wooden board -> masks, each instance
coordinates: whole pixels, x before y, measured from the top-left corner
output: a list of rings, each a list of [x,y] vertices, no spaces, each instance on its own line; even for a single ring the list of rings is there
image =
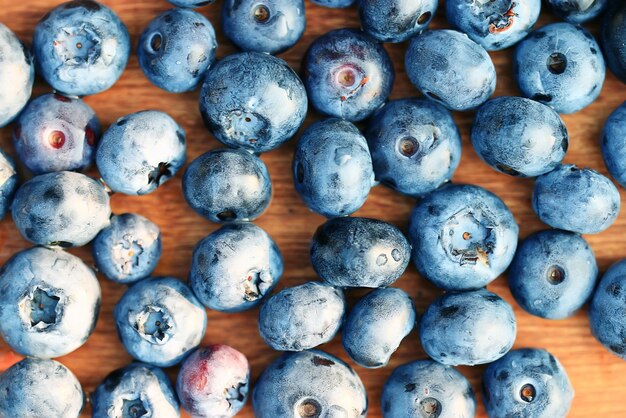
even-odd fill
[[[570,417],[626,417],[626,363],[610,354],[590,335],[586,311],[564,321],[547,321],[527,315],[514,303],[503,276],[488,287],[513,304],[518,322],[518,338],[514,347],[545,347],[557,356],[566,367],[577,392]],[[292,141],[280,149],[263,155],[273,180],[274,196],[270,209],[256,222],[274,237],[285,257],[285,272],[279,287],[296,285],[315,278],[308,256],[309,239],[323,218],[308,211],[294,191],[290,169],[294,145]],[[174,95],[159,90],[145,79],[133,54],[126,71],[118,83],[107,92],[86,98],[106,126],[125,114],[146,109],[156,109],[168,112],[187,130],[189,161],[201,154],[220,145],[204,128],[197,109],[197,93]],[[186,278],[194,243],[218,227],[193,213],[182,200],[180,174],[154,193],[145,197],[112,196],[114,213],[137,212],[156,222],[163,232],[164,252],[155,274]],[[126,288],[101,278],[103,305],[95,333],[82,348],[61,359],[79,378],[86,392],[91,392],[108,373],[130,361],[115,332],[112,309]],[[533,213],[530,205],[532,180],[516,179],[495,172],[480,161],[469,144],[468,134],[472,119],[472,113],[459,113],[454,116],[463,134],[463,157],[453,181],[478,184],[496,193],[508,204],[520,226],[521,238],[544,227]],[[626,99],[626,86],[609,74],[599,99],[585,110],[574,115],[564,116],[571,142],[565,161],[591,167],[606,174],[599,150],[599,139],[602,126],[609,113]],[[257,332],[257,310],[229,315],[211,311],[204,344],[222,343],[231,345],[246,354],[250,362],[254,381],[268,363],[279,355],[264,344]],[[355,9],[339,10],[326,9],[307,2],[308,28],[300,43],[282,56],[297,70],[306,47],[318,36],[337,27],[359,27]],[[26,41],[30,41],[37,20],[61,0],[0,0],[0,19]],[[376,370],[356,369],[367,387],[370,401],[370,417],[381,417],[379,401],[381,388],[392,368],[408,361],[426,357],[413,333],[407,337],[387,368]],[[406,229],[409,214],[415,202],[383,187],[375,187],[367,202],[357,215],[381,218]],[[152,18],[170,6],[163,0],[102,0],[116,11],[129,28],[135,48],[140,32]],[[626,210],[611,228],[600,234],[586,237],[594,249],[602,272],[626,254]],[[413,297],[420,313],[440,291],[419,277],[412,265],[396,285],[404,289]],[[386,46],[395,64],[396,80],[392,98],[418,96],[418,92],[408,81],[403,67],[405,44]],[[8,216],[0,224],[0,263],[4,263],[13,253],[30,246],[18,234],[11,220]],[[498,77],[497,95],[517,95],[518,91],[512,78],[511,50],[491,54],[497,67]],[[219,39],[218,57],[222,57],[235,51],[220,32],[218,3],[200,9],[217,28]],[[0,342],[0,371],[18,359]],[[460,369],[470,379],[477,393],[483,367]],[[12,126],[0,130],[0,146],[11,153],[10,139]],[[321,348],[345,359],[340,340],[336,339]],[[90,247],[71,250],[91,265]],[[433,27],[447,27],[441,5]],[[254,416],[249,402],[239,416],[246,418]],[[46,93],[49,89],[39,80],[35,94]],[[545,11],[539,24],[549,23],[553,18]],[[351,301],[364,292],[351,290],[348,295]],[[479,401],[477,416],[485,417],[484,409]],[[312,112],[307,123],[320,117]],[[626,206],[626,195],[622,189],[622,206]],[[86,406],[84,416],[90,416],[90,407]],[[597,35],[597,23],[590,26]]]

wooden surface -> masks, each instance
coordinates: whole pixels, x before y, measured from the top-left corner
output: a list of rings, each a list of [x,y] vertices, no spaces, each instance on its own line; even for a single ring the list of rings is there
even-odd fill
[[[513,304],[518,322],[518,336],[515,347],[544,347],[557,356],[566,367],[576,391],[571,417],[626,417],[626,363],[610,354],[591,336],[585,309],[570,319],[554,322],[533,317],[523,312],[511,298],[505,278],[501,277],[488,287]],[[274,194],[271,206],[256,222],[275,239],[285,258],[285,272],[279,287],[296,285],[316,278],[308,258],[309,239],[323,219],[307,210],[293,189],[290,168],[295,140],[279,149],[262,155],[273,179]],[[125,114],[146,109],[156,109],[168,112],[187,130],[189,161],[220,144],[205,130],[197,109],[197,92],[179,95],[166,93],[151,85],[143,76],[133,52],[128,68],[117,84],[107,92],[86,98],[106,126]],[[163,234],[163,256],[155,274],[186,278],[194,243],[218,227],[193,213],[182,200],[180,174],[152,194],[144,197],[112,196],[113,213],[135,212],[148,217],[159,225]],[[130,361],[115,332],[112,309],[126,288],[101,278],[103,305],[95,333],[83,347],[60,360],[78,376],[86,392],[90,393],[108,373]],[[516,179],[495,172],[480,161],[469,144],[468,135],[472,119],[471,112],[454,115],[463,135],[463,157],[453,181],[478,184],[496,193],[508,204],[520,226],[520,238],[544,227],[532,211],[530,203],[532,180]],[[599,150],[599,138],[602,125],[610,112],[626,99],[626,87],[609,74],[599,99],[581,113],[564,117],[570,136],[570,146],[565,161],[606,172]],[[268,363],[278,356],[260,338],[257,331],[257,310],[238,314],[226,314],[210,311],[205,344],[220,343],[229,344],[246,354],[251,364],[253,382]],[[308,27],[303,39],[282,57],[298,71],[303,53],[314,38],[334,28],[358,26],[356,9],[332,10],[307,3]],[[61,0],[0,0],[0,19],[29,43],[37,20]],[[379,401],[381,387],[393,368],[405,362],[425,357],[415,332],[407,337],[387,368],[372,370],[356,367],[369,393],[371,417],[381,417]],[[415,202],[380,186],[373,189],[367,202],[357,215],[381,218],[406,230],[408,216]],[[163,0],[102,0],[118,13],[130,30],[135,48],[139,34],[151,19],[170,5]],[[626,254],[626,213],[624,209],[612,228],[600,234],[586,237],[594,249],[602,272]],[[418,275],[411,265],[395,286],[403,288],[414,298],[420,313],[439,292]],[[392,98],[418,96],[419,92],[409,83],[403,68],[405,43],[387,46],[397,74]],[[19,236],[9,216],[0,223],[0,263],[4,263],[13,253],[30,246]],[[492,53],[498,74],[497,95],[518,95],[512,79],[511,51]],[[231,53],[235,50],[222,35],[218,19],[221,3],[199,9],[215,25],[219,38],[218,58]],[[0,371],[18,359],[0,342]],[[470,379],[477,393],[483,367],[460,369]],[[0,130],[0,146],[12,154],[10,126]],[[340,339],[320,347],[345,359]],[[90,247],[71,250],[91,265]],[[432,27],[447,27],[441,5]],[[35,94],[46,93],[50,89],[39,79]],[[239,417],[253,417],[249,402]],[[348,296],[351,303],[363,291],[349,291]],[[544,10],[540,25],[554,19]],[[484,408],[479,400],[476,416],[485,417]],[[623,208],[626,204],[624,189],[620,189]],[[307,123],[320,117],[312,112]],[[87,404],[83,416],[90,416],[90,408]],[[597,23],[590,26],[597,35]],[[175,378],[176,369],[169,374]]]

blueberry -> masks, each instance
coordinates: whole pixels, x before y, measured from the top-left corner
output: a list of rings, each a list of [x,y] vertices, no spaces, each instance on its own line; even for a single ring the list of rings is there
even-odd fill
[[[142,195],[150,193],[175,175],[185,162],[186,158],[186,142],[184,130],[168,115],[159,111],[142,111],[122,117],[105,131],[98,146],[96,154],[96,164],[103,179],[113,191],[131,195]]]
[[[284,289],[268,298],[260,310],[258,325],[261,336],[270,347],[279,351],[300,351],[312,348],[332,340],[341,327],[346,309],[344,296],[342,291],[331,286],[316,282],[308,282],[301,285]]]
[[[139,40],[138,53],[139,64],[147,78],[158,87],[173,93],[179,93],[194,90],[202,80],[209,68],[214,63],[217,44],[215,31],[209,20],[202,15],[192,10],[175,8],[167,11],[159,15],[151,21],[142,33]]]
[[[91,241],[98,233],[102,229],[109,225],[109,218],[111,213],[109,197],[102,185],[95,180],[82,174],[78,173],[63,171],[36,176],[22,185],[18,190],[13,200],[12,211],[13,219],[17,228],[24,238],[36,244],[64,248],[84,245]]]
[[[175,391],[168,377],[161,369],[147,364],[137,363],[132,363],[124,367],[111,372],[96,389],[91,398],[92,408],[92,414],[93,418],[117,417],[121,418],[156,417],[164,417],[176,418],[181,417]]]
[[[603,159],[608,170],[611,175],[622,187],[626,187],[626,102],[616,108],[606,121],[602,135],[601,147]]]
[[[178,279],[167,277],[145,279],[130,287],[115,306],[114,315],[118,334],[127,351],[137,360],[160,367],[169,367],[181,362],[188,353],[200,344],[205,332],[207,320],[206,311],[186,284]]]
[[[402,42],[426,29],[431,21],[434,15],[438,5],[438,0],[419,0],[415,1],[403,0],[359,0],[358,5],[360,19],[363,30],[375,39],[381,42]]]
[[[494,93],[496,85],[496,73],[494,65],[485,49],[473,41],[464,34],[453,30],[432,30],[412,38],[405,56],[405,68],[410,81],[429,99],[439,103],[451,110],[471,110],[482,104]]]
[[[293,163],[293,176],[296,190],[305,203],[311,210],[327,217],[344,216],[353,213],[363,205],[374,182],[374,175],[371,157],[365,139],[356,127],[348,121],[333,118],[319,121],[308,126],[297,143]]]
[[[511,292],[516,300],[524,310],[534,315],[548,319],[562,319],[571,316],[586,303],[593,291],[598,272],[595,256],[587,242],[579,234],[557,230],[546,230],[534,234],[525,239],[518,247],[515,257],[510,267],[508,275]]]
[[[304,81],[312,106],[321,113],[355,122],[367,118],[384,103],[391,92],[394,80],[394,69],[389,56],[383,46],[361,31],[349,29],[338,29],[327,33],[313,41],[305,55],[302,67],[304,76]]]
[[[158,226],[144,217],[136,214],[127,213],[111,217],[109,226],[100,231],[93,242],[93,256],[97,269],[109,279],[119,283],[130,284],[147,277],[154,271],[161,256],[162,249],[161,234]]]
[[[428,306],[421,319],[419,333],[422,346],[427,354],[436,361],[445,365],[475,365],[493,362],[507,353],[512,347],[516,337],[516,320],[512,307],[499,296],[484,289],[457,293],[447,293],[437,299]]]
[[[391,356],[399,346],[401,342],[411,331],[415,325],[416,314],[413,302],[409,296],[401,289],[391,288],[381,288],[373,291],[358,300],[347,317],[342,332],[342,338],[343,346],[350,358],[363,367],[370,368],[378,368],[386,366]]]
[[[295,353],[284,353],[266,368],[259,378],[254,390],[252,399],[255,417],[260,418],[292,417],[297,418],[323,417],[362,418],[367,416],[368,403],[366,391],[358,375],[343,361],[318,349]]]
[[[218,149],[203,154],[193,161],[187,168],[183,178],[183,195],[190,207],[199,214],[214,222],[225,222],[254,220],[262,214],[270,203],[272,194],[272,186],[267,168],[261,159],[245,150],[229,149]]]
[[[565,418],[568,414],[574,395],[574,390],[562,365],[555,357],[545,350],[541,349],[522,349],[509,352],[506,356],[488,366],[483,375],[483,398],[487,413],[491,417],[523,418],[527,417],[540,418]]]
[[[404,418],[408,417],[433,418],[466,418],[475,416],[476,403],[474,393],[470,384],[466,378],[454,368],[440,364],[431,360],[418,360],[401,365],[395,369],[384,385],[381,397],[384,418]]]
[[[609,0],[547,0],[547,2],[551,7],[554,14],[563,19],[573,24],[580,24],[585,23],[597,17],[605,11],[609,3]]]
[[[306,117],[308,102],[303,82],[283,59],[252,51],[230,55],[216,63],[207,74],[200,95],[199,105],[202,116],[207,127],[219,141],[228,146],[244,148],[258,153],[275,149],[294,136]]]
[[[100,137],[101,127],[94,111],[82,100],[69,98],[56,94],[47,94],[30,101],[17,120],[16,126],[13,134],[13,141],[18,157],[31,172],[38,174],[60,171],[81,171],[86,169],[92,164],[95,157],[95,147]]]
[[[318,228],[312,240],[310,251],[312,265],[318,275],[328,284],[340,287],[365,287],[370,288],[385,287],[396,281],[405,271],[410,259],[411,248],[407,240],[400,230],[391,224],[375,219],[352,217],[344,217],[329,220]]]
[[[229,418],[234,416],[242,409],[246,402],[249,390],[250,369],[246,357],[241,353],[233,348],[226,345],[214,345],[206,347],[202,347],[192,353],[183,363],[178,375],[176,388],[183,407],[195,418]]]
[[[626,83],[626,49],[623,47],[626,42],[626,2],[616,1],[612,1],[609,5],[602,23],[601,40],[607,65],[617,78]]]
[[[306,25],[304,0],[225,0],[222,7],[222,24],[225,35],[241,50],[248,51],[264,52],[272,54],[280,53],[294,46],[303,35]]]
[[[54,90],[73,96],[89,95],[101,92],[109,88],[118,80],[127,64],[130,52],[130,38],[126,26],[112,10],[100,3],[89,0],[75,0],[60,4],[43,17],[36,26],[33,41],[33,48],[38,72]]]
[[[533,208],[541,220],[549,226],[583,234],[595,234],[607,229],[615,221],[620,209],[620,196],[618,190],[608,178],[597,172],[587,168],[581,169],[574,165],[561,165],[554,170],[538,177],[534,186],[532,202]]]
[[[283,261],[280,251],[270,236],[259,227],[251,223],[234,223],[226,225],[204,238],[195,247],[189,275],[189,283],[198,299],[208,308],[224,312],[241,312],[258,306],[277,284],[283,272]]]
[[[204,6],[210,4],[214,3],[215,0],[166,0],[170,3],[176,6],[186,8],[196,8]]]
[[[512,260],[517,246],[518,232],[519,228],[507,206],[494,194],[480,187],[471,185],[448,185],[433,192],[418,203],[412,213],[409,228],[409,238],[413,246],[412,258],[420,273],[437,286],[447,290],[463,290],[476,289],[485,286],[504,272]]]
[[[446,17],[452,26],[468,34],[468,36],[488,50],[499,50],[507,48],[515,44],[522,39],[529,33],[539,17],[541,6],[541,0],[499,0],[485,1],[447,0],[446,5]]]
[[[18,177],[13,160],[0,149],[0,220],[2,220],[8,211],[10,209],[14,194],[18,187]]]
[[[13,120],[25,106],[31,95],[34,79],[34,66],[30,51],[17,37],[8,27],[0,23],[0,56],[3,58],[0,62],[0,83],[3,87],[0,93],[0,128],[5,126]]]
[[[320,6],[326,7],[329,8],[347,8],[353,5],[356,1],[357,0],[311,0],[311,2]]]
[[[0,399],[0,416],[5,417],[70,418],[79,418],[83,405],[84,395],[80,383],[70,370],[57,361],[27,358],[15,364],[0,375],[0,391],[3,395]]]
[[[561,163],[568,148],[569,141],[566,126],[557,113],[549,107],[535,101],[518,97],[497,97],[484,104],[476,114],[471,131],[471,142],[476,152],[482,160],[497,171],[514,176],[523,177],[534,177],[551,171]]]
[[[395,190],[408,196],[418,197],[430,192],[450,180],[459,164],[461,156],[461,139],[459,131],[449,111],[442,106],[432,101],[412,99],[403,99],[389,102],[374,114],[370,121],[366,135],[373,162],[376,179]]]

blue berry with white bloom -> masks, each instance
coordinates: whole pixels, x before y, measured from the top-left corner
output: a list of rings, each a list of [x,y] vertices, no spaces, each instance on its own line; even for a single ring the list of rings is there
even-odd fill
[[[0,63],[0,83],[3,87],[0,93],[0,127],[4,127],[14,119],[25,106],[31,95],[35,73],[33,59],[29,50],[8,27],[0,23],[0,55],[3,59]]]

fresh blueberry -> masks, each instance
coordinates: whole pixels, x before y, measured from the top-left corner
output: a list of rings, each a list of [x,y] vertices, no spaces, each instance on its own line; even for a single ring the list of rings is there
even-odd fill
[[[145,279],[130,287],[115,306],[114,315],[119,336],[129,354],[140,361],[161,367],[170,367],[180,362],[189,352],[200,344],[205,332],[207,320],[206,311],[186,284],[176,278],[162,277]]]
[[[317,5],[329,8],[347,8],[353,5],[356,1],[357,0],[311,0],[311,2],[317,4]]]
[[[596,171],[587,168],[581,169],[574,165],[561,165],[554,170],[537,178],[534,187],[532,201],[533,208],[541,220],[549,226],[583,234],[594,234],[605,230],[615,221],[620,209],[620,198],[619,191],[609,179]]]
[[[266,54],[254,52],[245,52],[231,55],[217,62],[207,74],[200,94],[199,107],[206,126],[220,142],[228,146],[245,148],[257,153],[268,151],[276,148],[294,136],[306,117],[308,101],[305,88],[299,77],[284,60]]]
[[[622,187],[626,187],[626,102],[621,105],[610,115],[605,124],[602,136],[601,147],[603,159],[608,170],[611,175]]]
[[[473,390],[467,379],[453,367],[443,365],[431,360],[418,360],[398,366],[389,377],[384,385],[381,397],[381,403],[384,418],[404,418],[408,417],[433,418],[467,418],[475,416],[476,402]]]
[[[485,49],[460,32],[449,30],[432,30],[417,36],[412,39],[407,50],[405,58],[405,67],[410,81],[429,99],[439,103],[451,110],[471,110],[481,105],[494,93],[496,85],[496,73],[494,65]]]
[[[531,31],[539,16],[541,8],[541,0],[502,0],[480,1],[456,0],[446,0],[446,18],[452,26],[468,34],[468,36],[488,50],[499,50],[507,48],[515,44],[522,39]]]
[[[111,417],[128,418],[150,417],[176,418],[180,417],[178,401],[173,387],[168,377],[161,369],[147,364],[137,363],[133,363],[110,373],[96,389],[91,398],[93,418],[107,418]]]
[[[358,5],[360,19],[363,30],[375,39],[381,42],[402,42],[426,29],[431,20],[434,15],[438,5],[438,0],[419,0],[415,1],[405,0],[359,0]]]
[[[109,226],[100,231],[92,243],[93,256],[97,269],[109,279],[119,283],[130,284],[147,277],[154,271],[161,256],[162,248],[161,234],[158,226],[144,217],[136,214],[127,213],[111,217]]]
[[[303,63],[304,82],[312,105],[318,111],[324,114],[348,120],[353,122],[360,121],[368,117],[382,105],[390,94],[394,80],[394,69],[389,56],[383,46],[361,31],[349,29],[338,29],[327,33],[313,41],[306,53]]]
[[[123,117],[119,119],[105,131],[98,145],[96,155],[96,164],[103,179],[113,191],[131,195],[142,195],[150,193],[175,175],[185,162],[186,158],[186,140],[184,130],[168,115],[159,111],[141,111]]]
[[[235,416],[243,407],[248,399],[250,371],[247,359],[242,353],[227,345],[213,345],[206,347],[201,347],[195,351],[183,362],[178,375],[176,388],[183,407],[195,418],[229,418]]]
[[[3,86],[0,92],[0,127],[4,127],[16,117],[26,104],[31,95],[34,79],[34,66],[30,51],[17,37],[8,27],[0,23],[0,55],[3,59],[0,62],[0,85]]]
[[[35,244],[65,248],[84,245],[91,241],[98,233],[102,229],[109,225],[109,218],[111,213],[109,197],[104,188],[98,181],[79,173],[63,171],[36,176],[21,186],[15,195],[12,206],[12,213],[15,224],[23,237]]]
[[[466,290],[484,287],[504,272],[512,260],[517,246],[519,228],[506,204],[494,194],[480,187],[471,185],[448,185],[431,193],[418,203],[411,215],[409,229],[409,238],[413,246],[412,258],[420,273],[437,286],[447,290]]]
[[[274,54],[282,52],[294,46],[302,36],[306,27],[305,6],[303,0],[225,0],[222,7],[222,22],[224,33],[236,46],[245,51],[253,51]]]
[[[8,211],[10,209],[14,194],[18,187],[18,177],[15,165],[11,158],[8,156],[0,148],[0,220],[2,220]]]
[[[401,289],[391,288],[383,288],[372,291],[360,299],[354,306],[347,317],[342,332],[342,338],[343,346],[350,358],[363,367],[370,368],[378,368],[386,366],[391,356],[397,349],[404,338],[411,332],[415,325],[416,314],[413,302],[409,296]]]
[[[346,308],[344,296],[342,291],[331,286],[316,282],[308,282],[301,285],[284,289],[268,298],[260,310],[258,325],[261,336],[270,347],[279,351],[300,351],[312,348],[332,340],[340,329],[344,318]]]
[[[493,362],[507,353],[512,347],[516,337],[516,320],[512,307],[499,296],[484,289],[457,293],[447,293],[437,299],[428,306],[421,319],[419,332],[421,344],[428,355],[438,362],[447,365],[475,365]]]
[[[266,368],[257,381],[252,397],[255,418],[298,417],[322,417],[363,418],[367,416],[368,402],[366,391],[358,375],[343,361],[320,350],[311,350],[295,353],[284,353]]]
[[[546,230],[534,234],[525,239],[518,247],[515,257],[510,267],[508,276],[511,292],[516,300],[524,310],[534,315],[548,319],[562,319],[571,316],[586,303],[593,291],[598,273],[598,269],[593,251],[585,240],[579,234],[557,230]]]
[[[360,287],[375,288],[388,286],[394,282],[404,273],[410,260],[411,248],[407,240],[401,231],[393,225],[376,219],[353,217],[342,217],[329,220],[318,228],[312,240],[310,251],[312,265],[318,275],[328,284],[339,287]]]
[[[488,366],[483,375],[483,399],[489,417],[526,418],[565,418],[568,414],[574,395],[574,390],[562,365],[555,357],[545,350],[541,349],[521,349],[512,351],[502,358]]]
[[[353,213],[363,205],[374,182],[374,175],[371,157],[365,138],[353,124],[344,120],[332,118],[316,122],[308,126],[297,143],[293,163],[293,176],[296,190],[305,203],[311,210],[327,217],[344,216]]]
[[[251,223],[233,223],[224,226],[201,240],[195,247],[189,275],[189,283],[198,299],[208,308],[224,312],[241,312],[258,306],[277,284],[283,272],[283,261],[280,251],[270,236],[261,228]]]
[[[214,222],[225,222],[254,220],[262,214],[271,202],[272,188],[270,177],[267,168],[261,159],[245,150],[235,149],[217,149],[206,153],[195,159],[188,167],[183,177],[183,195],[190,207],[197,213]]]
[[[36,26],[33,41],[33,47],[38,74],[42,76],[53,89],[74,96],[90,95],[101,92],[109,88],[118,80],[127,64],[130,52],[130,37],[126,26],[112,10],[100,3],[90,0],[74,0],[59,5],[44,16]]]
[[[101,127],[93,109],[81,100],[69,98],[56,94],[46,94],[31,101],[25,108],[18,118],[13,135],[13,141],[18,157],[30,171],[37,175],[50,172],[63,171],[83,171],[92,164],[95,157],[95,148],[101,133]]]
[[[184,8],[197,8],[210,4],[214,3],[215,0],[166,0],[170,3],[176,6]]]
[[[484,104],[476,113],[471,132],[471,142],[476,152],[483,161],[497,171],[514,176],[523,177],[534,177],[548,172],[559,166],[567,151],[569,142],[566,126],[558,114],[550,108],[533,100],[517,97],[497,97]]]
[[[602,25],[601,38],[605,58],[608,66],[617,78],[626,83],[626,48],[623,47],[626,43],[626,2],[618,1],[614,1],[609,3]]]
[[[551,7],[554,14],[567,21],[573,24],[580,24],[585,23],[597,17],[605,11],[609,3],[609,0],[547,0],[547,2]]]
[[[174,8],[159,15],[150,22],[141,35],[138,48],[138,57],[140,66],[148,79],[158,87],[170,92],[177,93],[194,90],[202,80],[206,72],[215,60],[215,52],[217,48],[216,34],[209,20],[202,15],[192,10]]]
[[[93,331],[98,317],[101,301],[101,290],[94,272],[77,257],[60,250],[54,250],[41,247],[35,247],[18,252],[5,264],[0,272],[0,333],[7,344],[14,350],[22,355],[43,358],[50,358],[63,356],[75,350],[84,344]]]
[[[56,361],[31,358],[27,358],[12,366],[0,375],[0,392],[4,395],[0,397],[0,416],[5,417],[60,418],[78,418],[83,407],[84,395],[79,381],[68,368]]]
[[[461,139],[459,131],[449,111],[442,106],[432,101],[412,99],[392,100],[374,114],[370,121],[366,136],[371,154],[376,179],[395,190],[408,196],[418,197],[430,192],[450,180],[459,164],[461,156]]]

